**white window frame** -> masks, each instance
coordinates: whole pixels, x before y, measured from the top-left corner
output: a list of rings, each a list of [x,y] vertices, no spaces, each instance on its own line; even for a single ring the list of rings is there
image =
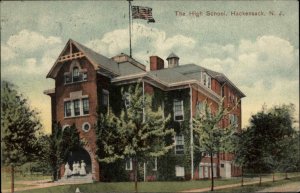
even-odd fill
[[[201,75],[201,81],[205,87],[212,89],[211,88],[211,83],[212,81],[210,75],[209,76],[206,72],[202,72]]]
[[[81,99],[82,107],[82,115],[87,115],[91,112],[90,111],[89,98],[83,98]],[[85,113],[84,110],[84,101],[87,100],[88,113]]]
[[[90,123],[88,122],[84,122],[82,125],[82,129],[85,133],[86,132],[90,131],[91,127]],[[87,126],[88,124],[89,128],[87,130],[84,128],[86,124]]]
[[[157,157],[154,157],[154,168],[151,170],[156,171],[157,171]]]
[[[130,94],[127,92],[125,92],[123,98],[125,107],[128,108],[130,107],[131,99],[130,98]]]
[[[74,66],[72,70],[72,82],[79,82],[80,80],[80,68],[78,66]],[[73,80],[76,78],[78,78],[78,80],[76,81]],[[75,68],[76,70],[76,75],[75,72]]]
[[[76,98],[68,99],[64,100],[64,118],[70,118],[77,117],[86,116],[90,114],[90,109],[89,98],[85,96],[84,98],[80,97],[81,98]],[[70,103],[71,114],[70,116],[66,116],[66,103]],[[75,115],[75,102],[76,100],[80,101],[78,102],[79,108],[79,115]],[[83,101],[86,100],[88,100],[88,105],[87,107],[89,112],[85,114],[84,111],[84,105]]]
[[[72,106],[72,101],[64,101],[64,117],[72,117],[73,113],[72,112],[72,108],[73,104]],[[67,112],[66,109],[67,111],[66,104],[69,103],[70,114],[71,115],[67,116]]]
[[[82,72],[82,81],[87,81],[88,75],[87,77],[87,72]]]
[[[175,166],[175,173],[176,177],[184,177],[185,176],[185,172],[184,167],[179,166]]]
[[[173,106],[174,118],[173,116],[174,120],[175,121],[184,121],[184,111],[183,100],[174,99],[173,102]],[[177,103],[180,102],[180,111],[176,111],[175,109],[177,108],[174,108],[178,105],[175,103]],[[176,119],[177,116],[182,116],[182,119]]]
[[[74,114],[72,115],[76,116],[81,116],[82,115],[81,112],[82,111],[81,108],[82,110],[81,103],[81,99],[74,99],[73,101],[72,99],[73,106],[73,110]],[[75,102],[78,101],[79,114],[77,115],[75,113]]]
[[[125,164],[125,170],[129,171],[133,170],[132,163],[132,158],[127,158]],[[128,169],[128,164],[127,164],[129,161],[129,167]]]
[[[184,135],[180,134],[181,135],[176,135],[175,138],[175,155],[184,155],[185,151],[184,150],[185,144],[184,139]],[[180,146],[182,145],[183,147],[182,149],[178,149],[179,144]],[[183,151],[183,153],[178,153],[178,151]],[[179,139],[180,139],[180,143],[179,143]]]

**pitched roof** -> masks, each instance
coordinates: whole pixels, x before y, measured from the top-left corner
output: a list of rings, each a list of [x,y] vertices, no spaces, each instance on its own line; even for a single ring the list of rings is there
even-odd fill
[[[167,58],[167,60],[171,58],[179,58],[177,55],[172,52]]]
[[[80,50],[85,54],[87,58],[94,61],[94,63],[98,66],[95,66],[95,69],[98,69],[102,67],[116,74],[119,74],[118,64],[113,60],[98,53],[97,53],[91,49],[73,40],[72,40],[74,44],[75,45],[77,46],[79,50]]]
[[[171,68],[167,68],[159,70],[146,72],[145,69],[141,68],[141,64],[130,57],[127,61],[117,62],[113,59],[106,57],[79,43],[71,39],[70,39],[61,53],[53,66],[49,72],[46,78],[55,78],[63,63],[59,60],[66,51],[69,45],[74,45],[79,51],[83,53],[82,56],[87,58],[91,63],[94,66],[95,70],[99,70],[100,72],[113,74],[113,77],[115,77],[112,82],[127,80],[134,78],[143,77],[147,77],[159,82],[165,86],[189,84],[190,83],[201,82],[201,72],[205,72],[222,83],[226,82],[239,92],[242,97],[246,96],[224,75],[224,74],[210,70],[195,64],[190,64],[182,65]],[[173,53],[172,53],[166,58],[180,58]]]
[[[216,72],[195,64],[188,64],[184,65],[181,65],[176,67],[163,69],[154,71],[149,71],[145,73],[140,73],[140,78],[143,77],[148,77],[165,85],[166,86],[176,85],[180,84],[184,85],[185,84],[196,83],[196,82],[200,83],[201,81],[201,74],[202,72],[206,72],[208,74],[213,78],[217,79],[220,83],[224,83],[226,82],[235,89],[236,89],[239,94],[243,97],[245,97],[244,93],[241,92],[224,74]],[[114,81],[118,81],[119,80],[121,81],[132,78],[139,78],[136,76],[128,76],[127,74],[127,77],[118,76]]]
[[[59,61],[59,59],[66,51],[66,50],[70,44],[74,45],[78,50],[82,52],[85,57],[89,60],[94,67],[95,70],[103,69],[112,73],[115,75],[120,75],[118,65],[115,61],[102,55],[98,53],[71,39],[67,42],[67,44],[66,45],[51,69],[47,75],[47,78],[55,78],[63,63]]]

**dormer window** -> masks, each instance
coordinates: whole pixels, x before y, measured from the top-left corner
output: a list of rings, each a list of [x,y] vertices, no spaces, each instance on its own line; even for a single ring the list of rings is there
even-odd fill
[[[210,88],[211,88],[211,78],[207,73],[203,72],[202,75],[202,83],[203,83],[205,87]]]

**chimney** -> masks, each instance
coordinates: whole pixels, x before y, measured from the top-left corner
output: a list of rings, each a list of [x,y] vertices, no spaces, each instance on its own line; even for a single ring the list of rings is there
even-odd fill
[[[167,58],[168,64],[168,68],[170,68],[177,67],[179,64],[179,57],[173,53],[171,53]]]
[[[157,56],[150,56],[150,71],[152,71],[164,69],[164,60]]]

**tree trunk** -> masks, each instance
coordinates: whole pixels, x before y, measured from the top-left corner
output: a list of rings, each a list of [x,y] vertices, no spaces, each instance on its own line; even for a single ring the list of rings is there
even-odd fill
[[[138,170],[137,172],[138,168],[138,167],[137,163],[138,165],[137,158],[134,158],[134,174],[135,188],[135,192],[137,193],[138,191],[138,183],[137,185],[138,181],[137,183],[138,175]]]
[[[275,182],[275,173],[273,171],[273,182]]]
[[[288,173],[286,171],[285,175],[285,179],[288,179]]]
[[[259,172],[259,185],[261,186],[262,179],[261,176],[261,172]]]
[[[11,165],[11,193],[14,193],[14,167],[15,166]]]
[[[243,186],[244,179],[243,178],[243,174],[244,176],[243,171],[243,165],[241,168],[241,178],[242,176],[241,181],[241,186]]]
[[[213,170],[213,155],[211,151],[210,155],[211,159],[211,191],[214,191],[214,178],[213,175],[214,177],[213,173],[214,175]]]

